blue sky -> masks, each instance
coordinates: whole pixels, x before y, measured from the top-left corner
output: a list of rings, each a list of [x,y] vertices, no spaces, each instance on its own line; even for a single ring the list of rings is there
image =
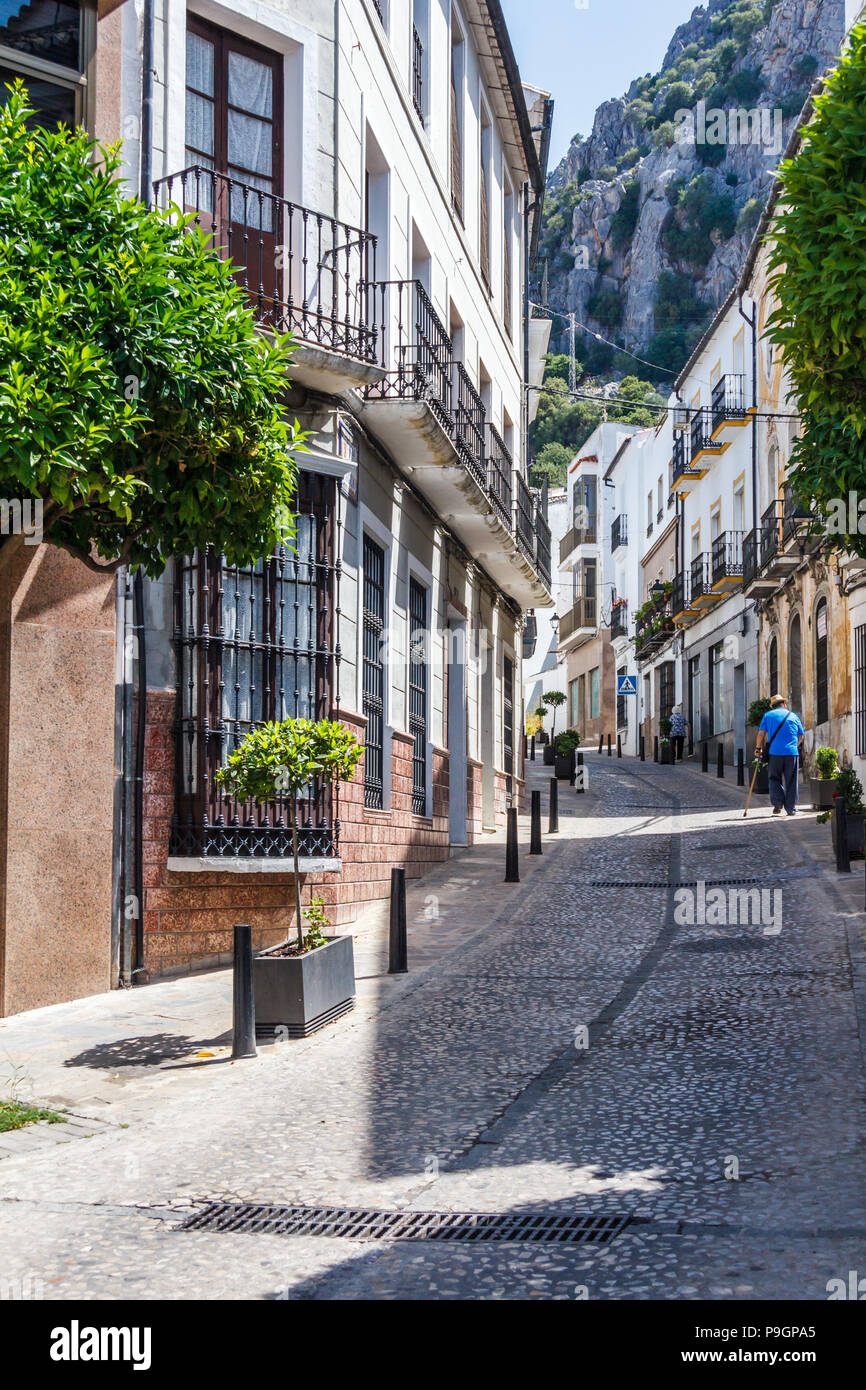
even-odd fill
[[[697,8],[697,0],[576,0],[501,0],[522,77],[531,84],[550,89],[556,104],[550,166],[553,170],[575,133],[589,134],[595,109],[605,100],[622,94],[636,76],[657,71],[675,28]]]

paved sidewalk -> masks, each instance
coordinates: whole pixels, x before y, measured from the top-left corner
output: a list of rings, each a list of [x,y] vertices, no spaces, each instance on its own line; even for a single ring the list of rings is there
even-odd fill
[[[743,819],[744,792],[684,764],[674,768],[588,755],[589,792],[561,789],[561,830],[535,862],[522,855],[522,884],[505,886],[502,840],[457,857],[410,890],[410,977],[384,977],[384,915],[369,913],[355,930],[360,994],[356,1011],[311,1040],[267,1048],[254,1062],[228,1063],[229,976],[211,975],[58,1008],[0,1023],[0,1049],[30,1070],[41,1100],[54,1096],[102,1122],[60,1143],[35,1135],[0,1162],[0,1278],[38,1281],[47,1297],[272,1298],[827,1298],[827,1282],[862,1267],[866,1239],[863,866],[836,876],[827,829],[806,812],[795,820],[771,817],[765,800]],[[427,1212],[473,1211],[627,1217],[623,1232],[605,1246],[418,1243],[179,1230],[185,1212],[211,1199]],[[752,878],[764,917],[737,917]],[[722,908],[706,911],[711,885],[721,886]],[[530,783],[546,787],[550,772],[536,764]]]

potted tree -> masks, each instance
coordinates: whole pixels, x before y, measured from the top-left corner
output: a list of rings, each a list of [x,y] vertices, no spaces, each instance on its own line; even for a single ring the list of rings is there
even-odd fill
[[[542,702],[536,710],[533,718],[537,720],[536,741],[539,745],[545,745],[548,741],[548,736],[543,727],[543,722],[547,712],[546,706]]]
[[[770,708],[770,698],[763,697],[750,703],[747,722],[750,727],[757,729]],[[754,790],[756,794],[769,795],[769,772],[768,765],[756,756],[754,760],[758,768],[754,783]]]
[[[554,766],[556,756],[554,740],[556,712],[566,701],[566,696],[563,692],[554,690],[542,695],[542,705],[552,710],[552,718],[550,736],[550,741],[544,748],[544,764]]]
[[[817,816],[818,823],[831,822],[834,852],[836,848],[837,818],[834,812],[836,806],[843,798],[847,815],[848,845],[850,856],[863,857],[866,840],[866,806],[863,801],[863,785],[852,768],[842,768],[838,771],[834,801],[834,810],[826,810]]]
[[[352,1007],[355,991],[352,936],[324,935],[322,925],[329,925],[320,907],[307,914],[312,929],[305,934],[302,914],[297,829],[297,797],[314,781],[329,783],[350,780],[364,752],[349,730],[339,722],[290,719],[280,723],[271,723],[250,731],[215,779],[226,795],[267,805],[288,794],[291,807],[296,935],[257,955],[253,967],[254,1000],[257,1032],[272,1034],[277,1027],[284,1027],[291,1038],[306,1036]]]
[[[673,760],[672,755],[672,746],[670,740],[672,722],[669,717],[662,717],[659,722],[660,736],[661,734],[659,749],[659,759],[661,763],[671,764]]]
[[[576,751],[580,743],[579,734],[574,730],[568,730],[556,736],[555,745],[555,775],[558,780],[571,780],[576,770]]]
[[[836,781],[839,772],[838,755],[837,750],[829,747],[819,747],[815,753],[814,759],[818,776],[809,778],[813,809],[819,810],[832,809],[837,786]]]

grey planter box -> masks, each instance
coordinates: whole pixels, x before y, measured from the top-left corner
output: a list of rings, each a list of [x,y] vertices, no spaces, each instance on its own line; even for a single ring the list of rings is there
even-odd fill
[[[864,851],[864,842],[866,842],[866,817],[861,814],[854,814],[849,812],[847,816],[847,832],[849,855],[863,856]],[[837,820],[835,814],[831,819],[832,840],[835,854],[837,835]]]
[[[834,797],[836,789],[836,778],[829,779],[809,777],[809,782],[813,808],[817,810],[833,809]]]
[[[544,751],[543,760],[545,765],[552,766],[555,764],[555,750],[554,745],[548,742],[544,747]]]
[[[557,755],[555,758],[555,776],[557,780],[566,780],[570,781],[575,775],[576,769],[576,754],[573,749],[570,753],[563,755]]]
[[[659,761],[663,764],[673,764],[673,750],[671,744],[662,742],[659,748]]]
[[[253,978],[256,1033],[259,1038],[272,1037],[277,1029],[285,1030],[290,1038],[306,1037],[350,1010],[354,1006],[355,990],[353,943],[351,935],[329,938],[327,945],[298,957],[280,957],[258,956],[253,963]]]

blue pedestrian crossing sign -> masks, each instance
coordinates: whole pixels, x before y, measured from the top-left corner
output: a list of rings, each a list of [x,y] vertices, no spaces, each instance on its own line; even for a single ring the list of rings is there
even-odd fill
[[[637,691],[637,680],[636,676],[630,675],[619,675],[617,678],[617,692],[619,696],[630,695],[636,695]]]

